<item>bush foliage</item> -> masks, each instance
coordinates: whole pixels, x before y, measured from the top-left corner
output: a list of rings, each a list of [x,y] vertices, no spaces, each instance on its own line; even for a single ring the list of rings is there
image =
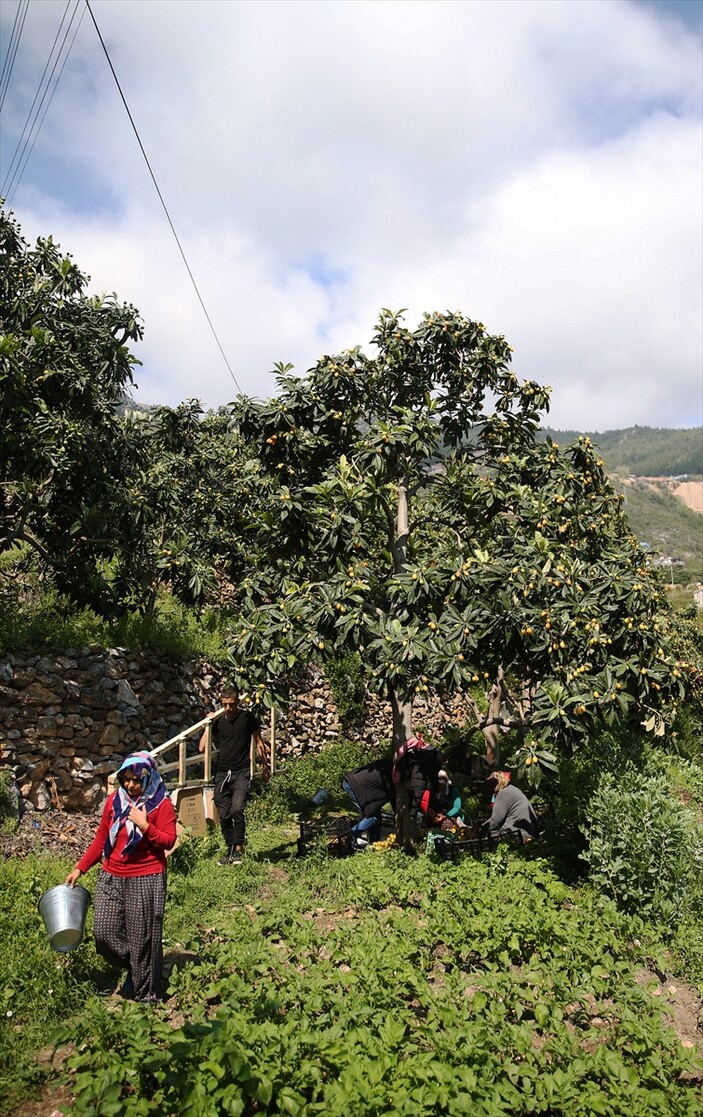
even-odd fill
[[[587,848],[581,856],[589,864],[591,880],[626,911],[639,912],[674,925],[682,913],[687,890],[700,870],[700,858],[703,853],[703,829],[697,828],[693,817],[672,794],[668,786],[658,777],[631,771],[616,776],[606,773],[601,779],[587,808]]]
[[[110,620],[100,616],[88,607],[79,608],[65,595],[59,593],[50,581],[41,587],[33,587],[26,600],[20,601],[17,591],[5,585],[0,596],[0,651],[27,653],[46,651],[61,651],[96,644],[106,647],[121,646],[161,652],[186,659],[203,658],[212,663],[222,663],[225,658],[225,633],[228,622],[227,613],[213,609],[205,609],[197,613],[166,592],[158,594],[153,610],[148,613],[130,611]]]

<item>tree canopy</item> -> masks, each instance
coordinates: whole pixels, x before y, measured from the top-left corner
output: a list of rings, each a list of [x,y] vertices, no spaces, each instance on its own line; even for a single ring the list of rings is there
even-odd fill
[[[590,439],[582,435],[566,448],[538,437],[550,390],[514,374],[507,340],[459,313],[427,313],[412,331],[398,312],[382,311],[370,348],[323,356],[304,378],[277,365],[277,395],[266,402],[243,397],[206,415],[196,400],[138,415],[120,414],[136,361],[126,345],[142,336],[135,307],[86,294],[87,279],[48,237],[29,249],[12,218],[0,209],[0,324],[2,552],[18,543],[33,550],[63,590],[107,616],[127,607],[149,609],[160,586],[195,606],[225,597],[237,616],[231,639],[232,672],[261,706],[283,705],[291,675],[312,661],[360,652],[368,686],[391,699],[395,743],[413,735],[413,702],[420,696],[459,690],[467,695],[490,759],[507,733],[518,764],[535,780],[560,750],[573,748],[601,725],[632,719],[663,735],[696,669],[671,634],[671,615]]]
[[[289,366],[279,366],[278,395],[268,402],[239,398],[232,413],[251,456],[256,456],[259,516],[249,526],[250,571],[240,586],[240,614],[231,645],[234,668],[263,705],[284,701],[285,676],[299,663],[359,649],[371,688],[387,694],[393,704],[395,741],[412,735],[412,699],[431,691],[462,690],[473,696],[476,725],[485,735],[489,755],[496,756],[501,732],[514,730],[519,764],[537,775],[551,760],[549,748],[571,748],[599,722],[635,717],[660,733],[683,691],[683,672],[668,644],[665,601],[622,514],[621,497],[613,491],[588,437],[565,449],[536,439],[540,417],[548,408],[549,390],[512,373],[508,342],[460,314],[426,314],[416,330],[407,329],[400,314],[381,313],[370,357],[357,348],[322,358],[304,379],[293,376]]]
[[[134,534],[132,547],[122,550],[116,575],[121,581],[121,596],[136,606],[149,609],[160,586],[166,588],[189,607],[226,600],[230,584],[242,577],[243,522],[249,518],[247,467],[239,437],[233,432],[227,407],[205,413],[197,400],[189,400],[174,408],[160,407],[135,422],[132,436],[139,441],[141,469],[134,477],[129,497],[133,512]]]
[[[119,420],[118,407],[132,382],[135,359],[126,345],[141,338],[142,327],[135,307],[117,302],[116,296],[87,296],[88,279],[49,237],[29,248],[13,218],[0,207],[0,422],[2,429],[0,456],[0,490],[2,494],[0,550],[19,543],[29,546],[55,574],[58,584],[78,599],[104,607],[106,586],[99,572],[99,561],[112,556],[116,540],[127,528],[130,511],[124,500],[125,482],[134,461],[127,429]]]

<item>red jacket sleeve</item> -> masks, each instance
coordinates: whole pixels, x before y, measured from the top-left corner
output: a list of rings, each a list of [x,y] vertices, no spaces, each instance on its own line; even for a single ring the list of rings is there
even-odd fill
[[[155,847],[165,850],[170,850],[176,843],[176,813],[170,797],[166,796],[155,810],[148,817],[148,824],[143,836]]]
[[[112,805],[114,792],[106,800],[99,825],[96,834],[87,851],[79,861],[77,867],[83,875],[94,865],[101,861],[106,840],[108,836],[112,815]]]
[[[166,851],[172,848],[176,841],[176,815],[170,797],[166,796],[155,810],[150,813],[144,838],[147,842],[146,853],[149,847]],[[112,819],[113,792],[106,801],[96,835],[88,849],[76,866],[84,874],[93,866],[102,860],[104,849]],[[115,855],[119,853],[121,846],[120,839],[118,838]],[[138,860],[144,860],[141,854]]]

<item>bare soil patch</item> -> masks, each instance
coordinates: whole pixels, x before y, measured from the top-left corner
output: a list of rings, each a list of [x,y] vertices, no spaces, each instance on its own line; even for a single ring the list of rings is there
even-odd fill
[[[660,493],[664,490],[669,492],[693,511],[703,515],[703,481],[680,481],[667,477],[623,477],[619,479],[624,486],[645,485],[654,493]]]
[[[676,978],[664,976],[663,979],[654,973],[646,969],[639,972],[636,976],[637,983],[659,999],[664,1017],[668,1020],[685,1048],[694,1050],[699,1054],[703,1054],[703,1002],[696,990]]]
[[[42,1090],[40,1097],[36,1099],[28,1099],[12,1112],[11,1117],[64,1117],[64,1113],[70,1114],[74,1100],[72,1091],[67,1085],[59,1085],[47,1084]]]
[[[679,484],[673,489],[674,495],[681,500],[692,510],[703,515],[703,481],[687,481]]]
[[[44,812],[33,812],[25,811],[11,832],[9,828],[0,828],[0,856],[24,859],[33,854],[55,856],[78,860],[93,839],[99,820],[99,813],[86,814],[56,810],[51,810]]]

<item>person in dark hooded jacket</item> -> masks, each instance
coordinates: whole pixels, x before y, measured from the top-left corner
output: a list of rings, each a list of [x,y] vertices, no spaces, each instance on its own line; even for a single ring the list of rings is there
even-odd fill
[[[376,838],[380,832],[380,815],[383,808],[387,802],[395,810],[395,788],[392,778],[392,761],[388,759],[377,761],[348,773],[342,780],[342,786],[349,799],[361,816],[360,820],[352,829],[352,840],[356,848]]]

